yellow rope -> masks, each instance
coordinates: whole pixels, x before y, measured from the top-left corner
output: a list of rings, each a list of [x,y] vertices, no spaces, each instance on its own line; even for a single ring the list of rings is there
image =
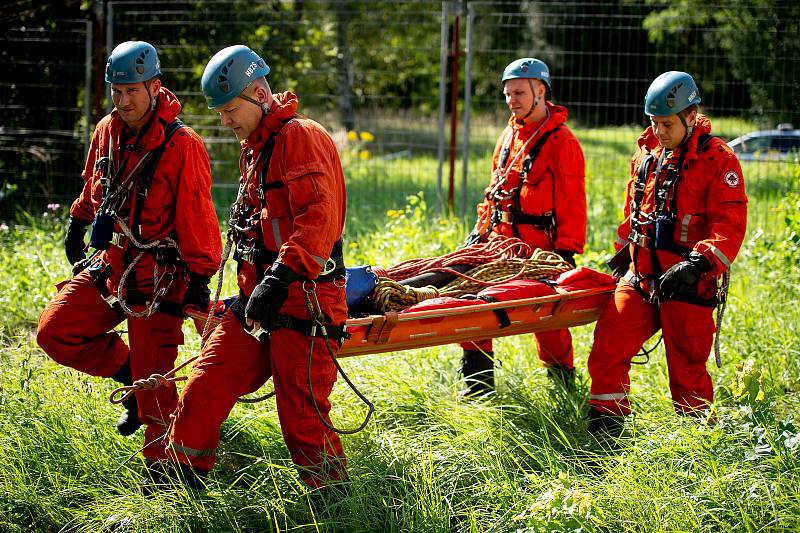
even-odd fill
[[[479,292],[484,288],[517,279],[534,280],[545,278],[553,278],[573,268],[556,253],[537,249],[529,259],[510,259],[492,262],[472,269],[439,289],[431,286],[416,288],[402,285],[388,278],[379,278],[377,285],[369,295],[375,307],[382,312],[391,311],[400,311],[422,301],[441,296],[458,297]]]

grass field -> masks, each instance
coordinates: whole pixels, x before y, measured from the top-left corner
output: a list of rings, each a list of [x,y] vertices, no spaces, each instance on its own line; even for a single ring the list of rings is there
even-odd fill
[[[200,494],[181,489],[146,498],[139,493],[142,463],[136,455],[142,437],[121,438],[113,428],[119,409],[106,401],[114,384],[58,366],[43,355],[32,338],[38,314],[55,292],[53,284],[69,274],[61,246],[65,216],[63,210],[35,217],[24,216],[0,229],[0,531],[232,531],[450,532],[455,531],[800,531],[800,261],[800,167],[785,163],[744,167],[751,204],[748,236],[735,265],[730,299],[722,331],[723,368],[709,364],[717,392],[716,423],[678,418],[671,409],[662,348],[632,372],[634,415],[628,437],[615,449],[598,446],[585,435],[588,388],[585,361],[591,345],[592,325],[573,329],[580,384],[574,396],[553,389],[539,365],[530,335],[503,339],[494,344],[500,360],[498,394],[486,402],[459,402],[458,348],[450,346],[348,359],[341,362],[355,383],[376,404],[376,416],[363,432],[343,438],[352,482],[346,496],[316,507],[295,474],[282,440],[273,401],[237,406],[222,430],[219,465]],[[350,199],[346,256],[349,264],[390,265],[412,257],[436,255],[452,250],[463,238],[471,221],[450,215],[434,216],[436,160],[426,156],[356,161],[346,155]],[[638,131],[627,128],[576,131],[586,151],[590,243],[579,263],[599,269],[610,253],[613,231],[620,214],[628,157]],[[338,426],[353,427],[361,421],[365,409],[341,381],[334,390],[332,418]],[[470,199],[477,202],[487,172],[491,135],[470,161]],[[200,340],[188,321],[180,360],[197,354]],[[226,273],[226,293],[234,291],[233,269]]]

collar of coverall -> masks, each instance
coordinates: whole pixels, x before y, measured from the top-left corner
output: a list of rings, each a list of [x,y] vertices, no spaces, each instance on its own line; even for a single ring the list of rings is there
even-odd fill
[[[544,120],[548,120],[548,123],[541,133],[560,125],[566,122],[568,114],[567,109],[562,106],[556,105],[549,101],[545,102],[550,115],[549,120],[546,116]],[[512,114],[508,121],[508,126],[513,130],[517,130],[518,134],[523,136],[535,131],[542,123],[541,121],[534,123],[528,123],[520,125]]]
[[[698,156],[696,154],[697,143],[700,136],[711,133],[711,122],[709,118],[702,114],[698,113],[695,122],[691,136],[678,147],[682,150],[685,150],[685,159],[692,159]],[[658,139],[653,131],[652,126],[648,126],[638,139],[637,143],[640,148],[648,151],[654,151],[660,146]]]
[[[243,149],[255,149],[263,145],[273,133],[281,129],[285,122],[297,114],[298,104],[299,104],[297,96],[289,91],[279,93],[273,93],[273,101],[269,113],[262,117],[259,127],[246,139],[241,144]]]
[[[145,127],[147,129],[140,142],[145,150],[152,150],[159,146],[164,140],[164,126],[157,119],[161,119],[164,123],[169,124],[177,118],[182,108],[180,103],[176,96],[162,85],[157,94],[156,92],[157,103],[154,115]],[[115,109],[111,113],[111,120],[110,129],[112,138],[118,139],[126,125]]]

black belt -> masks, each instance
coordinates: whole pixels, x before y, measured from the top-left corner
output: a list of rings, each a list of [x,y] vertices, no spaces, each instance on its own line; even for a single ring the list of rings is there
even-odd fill
[[[234,259],[238,261],[244,261],[254,265],[270,265],[276,261],[278,257],[278,252],[269,250],[262,246],[255,244],[249,246],[240,241],[238,241],[234,253]],[[334,243],[330,259],[327,260],[323,268],[330,267],[330,270],[324,274],[320,274],[314,281],[319,282],[329,282],[339,278],[345,277],[346,271],[343,255],[341,238]],[[310,278],[300,277],[304,280],[308,280]]]
[[[708,300],[697,295],[684,294],[686,295],[673,295],[668,299],[675,301],[703,307],[713,308],[717,306],[719,301],[716,295]],[[651,297],[641,288],[641,282],[645,281],[649,284],[654,284],[655,282],[651,280],[637,276],[629,271],[621,278],[634,288],[646,301],[651,302]],[[660,294],[659,299],[664,299]]]
[[[645,234],[631,228],[628,238],[628,241],[645,249],[650,249],[654,239]],[[692,248],[676,243],[672,242],[668,247],[656,248],[658,250],[665,250],[674,253],[683,257],[688,253],[692,251]]]
[[[269,328],[270,332],[281,328],[290,329],[311,337],[313,332],[315,337],[321,337],[325,336],[330,339],[338,342],[340,346],[351,336],[346,330],[346,324],[337,325],[329,324],[324,324],[325,332],[324,336],[322,330],[313,320],[303,319],[281,314],[278,318],[277,322]],[[246,326],[245,313],[247,297],[240,295],[230,306],[230,310],[245,328]]]
[[[512,209],[508,211],[495,210],[495,222],[509,223],[513,225],[528,224],[542,230],[547,230],[554,227],[554,222],[552,214],[538,215],[527,214],[520,211]]]

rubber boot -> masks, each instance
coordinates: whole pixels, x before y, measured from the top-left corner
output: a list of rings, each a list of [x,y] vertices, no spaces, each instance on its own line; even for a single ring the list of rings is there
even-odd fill
[[[562,389],[567,392],[573,392],[575,389],[575,372],[574,368],[568,368],[563,365],[558,364],[546,367],[548,377],[556,387]]]
[[[621,415],[616,415],[598,410],[594,408],[590,408],[589,413],[589,420],[587,430],[589,434],[599,441],[604,441],[610,439],[618,439],[622,434],[626,417]]]
[[[493,352],[485,352],[478,350],[465,350],[463,351],[461,371],[465,381],[466,389],[462,392],[462,396],[478,396],[487,394],[493,391],[495,386],[493,356]]]
[[[132,435],[142,424],[138,417],[138,406],[135,394],[121,402],[122,405],[125,409],[116,422],[116,426],[119,433],[124,436]],[[128,386],[132,385],[132,379],[130,363],[129,357],[122,366],[111,378],[115,381],[123,385]]]

